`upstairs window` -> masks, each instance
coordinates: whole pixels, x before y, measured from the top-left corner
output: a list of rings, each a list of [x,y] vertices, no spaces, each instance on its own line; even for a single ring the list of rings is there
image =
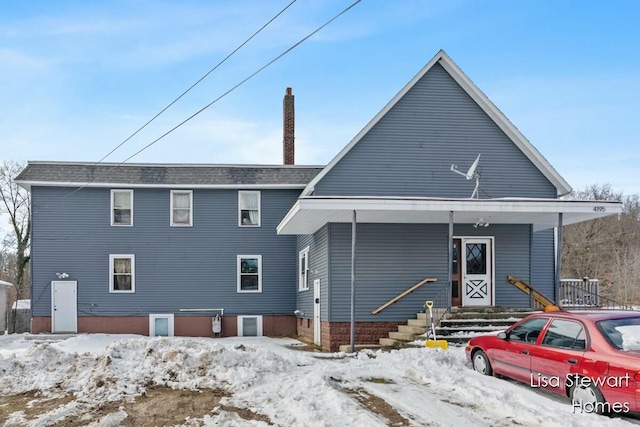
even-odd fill
[[[109,284],[111,293],[135,293],[135,255],[110,255],[110,273]]]
[[[261,219],[260,216],[260,191],[238,191],[239,211],[239,226],[252,227],[259,227]]]
[[[238,277],[237,292],[250,292],[257,293],[262,292],[261,283],[262,276],[261,273],[261,255],[238,255],[237,259]]]
[[[309,290],[309,247],[308,247],[299,252],[299,291]]]
[[[111,226],[133,226],[133,190],[111,190]]]
[[[193,192],[186,190],[171,190],[171,226],[192,226],[193,208],[192,210],[193,202]]]

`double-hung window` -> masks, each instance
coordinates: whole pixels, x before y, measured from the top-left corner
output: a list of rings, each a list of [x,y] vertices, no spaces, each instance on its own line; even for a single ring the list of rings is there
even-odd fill
[[[129,190],[111,189],[111,226],[133,226],[133,190]]]
[[[239,226],[250,227],[259,227],[261,222],[260,214],[261,196],[260,191],[238,191],[239,215]]]
[[[261,255],[237,255],[237,262],[238,277],[237,288],[237,292],[257,293],[262,292],[262,273],[261,269],[262,267],[261,262],[262,258]]]
[[[135,255],[118,255],[112,254],[109,258],[109,269],[110,273],[109,280],[109,292],[114,293],[135,293]]]
[[[309,290],[309,247],[307,247],[299,252],[299,291]]]
[[[171,226],[192,226],[193,218],[193,192],[189,190],[171,190]]]

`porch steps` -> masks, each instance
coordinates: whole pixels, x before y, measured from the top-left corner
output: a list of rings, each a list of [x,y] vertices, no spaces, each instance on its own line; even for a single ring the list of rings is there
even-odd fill
[[[442,339],[452,343],[464,344],[471,338],[475,336],[500,331],[505,329],[514,323],[527,316],[536,312],[529,309],[494,307],[455,308],[451,312],[445,315],[436,327],[436,339]],[[400,347],[410,345],[415,341],[422,341],[426,339],[430,325],[427,313],[417,313],[416,318],[407,320],[407,325],[398,325],[398,332],[389,332],[389,338],[380,338],[379,345],[386,347]]]
[[[507,328],[521,319],[536,312],[528,308],[482,307],[458,308],[454,307],[451,313],[447,313],[436,328],[436,333],[437,339],[442,339],[446,340],[450,343],[466,344],[468,340],[475,336],[491,333],[496,333]]]

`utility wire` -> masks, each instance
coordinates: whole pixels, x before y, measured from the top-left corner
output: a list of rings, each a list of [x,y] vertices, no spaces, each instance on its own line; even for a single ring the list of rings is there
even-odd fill
[[[112,170],[122,165],[158,142],[192,119],[229,94],[294,49],[320,31],[347,12],[363,0],[357,0],[312,32],[300,40],[290,47],[253,73],[241,81],[208,104],[142,148],[135,153],[124,160],[114,165],[111,169]],[[125,143],[183,96],[232,55],[295,2],[294,0],[239,47],[236,49],[222,61],[175,100],[171,103],[128,138],[99,161],[93,165],[96,166],[112,153]],[[62,198],[66,198],[87,187],[94,180],[91,180],[78,188],[63,196]],[[35,212],[36,213],[48,207],[44,206]]]
[[[181,94],[154,116],[127,138],[114,148],[97,162],[96,162],[94,166],[102,162],[145,128],[158,117],[178,101],[223,64],[250,41],[267,27],[298,0],[292,0],[291,2],[248,38],[205,74]]]
[[[322,25],[312,32],[290,47],[253,73],[238,83],[230,89],[199,110],[141,149],[117,165],[116,166],[123,164],[152,146],[195,117],[229,94],[268,67],[287,54],[338,18],[363,0],[356,0],[356,1]]]

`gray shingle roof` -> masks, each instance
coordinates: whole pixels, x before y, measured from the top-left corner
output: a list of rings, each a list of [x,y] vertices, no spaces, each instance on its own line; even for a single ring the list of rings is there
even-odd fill
[[[169,185],[192,186],[292,186],[303,187],[323,169],[319,166],[281,165],[217,165],[195,164],[182,165],[172,164],[107,164],[59,162],[29,162],[26,168],[15,178],[16,182],[26,187],[33,185],[69,185],[78,184],[82,185],[121,184],[126,185],[165,186]]]

